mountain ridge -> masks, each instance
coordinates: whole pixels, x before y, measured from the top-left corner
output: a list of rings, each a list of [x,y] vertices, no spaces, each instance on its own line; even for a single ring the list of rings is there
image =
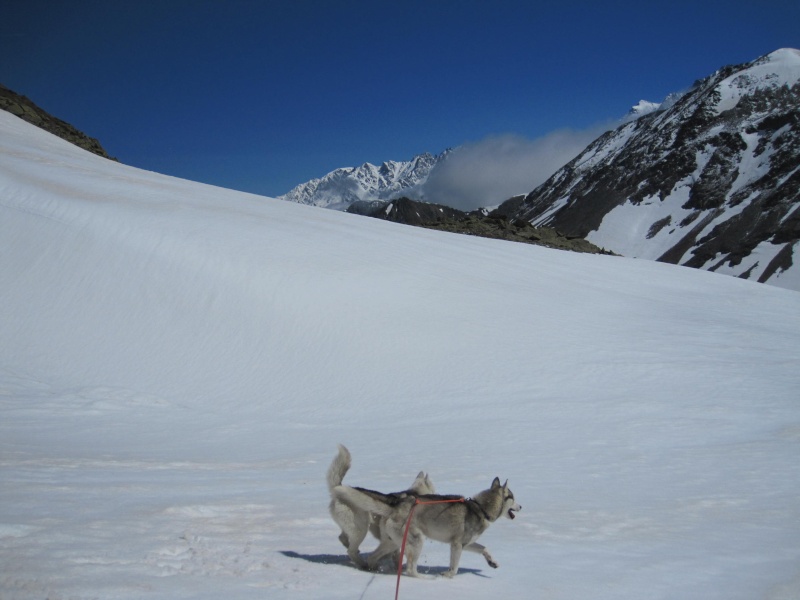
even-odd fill
[[[800,50],[781,49],[744,64],[724,67],[702,80],[665,109],[653,110],[604,134],[527,196],[506,201],[495,211],[512,219],[524,219],[535,225],[550,225],[569,235],[579,236],[620,254],[720,272],[800,290],[800,275],[792,271],[792,257],[800,238],[800,64]]]
[[[278,199],[331,209],[345,210],[354,202],[384,200],[400,196],[409,189],[424,182],[434,167],[448,155],[449,149],[439,154],[422,153],[407,161],[386,161],[377,166],[367,162],[357,167],[338,168],[323,176],[298,185]]]
[[[582,238],[602,251],[708,270],[800,291],[800,271],[794,258],[800,238],[800,50],[783,48],[746,63],[722,67],[710,76],[698,80],[688,91],[669,95],[661,104],[640,100],[617,128],[598,137],[577,156],[530,193],[509,199],[488,215],[453,218],[445,227],[465,233],[508,239],[500,223],[529,224],[535,228],[548,227],[567,241]],[[424,152],[407,161],[391,161],[337,169],[321,178],[298,185],[278,199],[364,214],[411,224],[443,228],[435,213],[414,204],[413,213],[433,214],[429,222],[415,224],[412,209],[383,216],[379,211],[425,182],[432,171],[451,151],[435,155]],[[100,156],[111,158],[99,142],[42,110],[30,100],[0,85],[0,108]]]
[[[114,160],[103,147],[97,139],[89,136],[68,123],[50,114],[25,96],[17,93],[1,84],[0,85],[0,108],[10,113],[83,149],[108,159]]]

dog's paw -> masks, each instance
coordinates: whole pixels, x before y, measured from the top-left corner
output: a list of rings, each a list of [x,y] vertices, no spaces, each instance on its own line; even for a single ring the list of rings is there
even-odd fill
[[[495,561],[493,559],[491,560],[487,560],[488,565],[493,568],[495,568],[495,569],[499,567],[499,564]]]
[[[404,570],[404,574],[409,577],[426,580],[427,579],[433,579],[434,577],[419,572],[415,567],[410,570],[407,566]]]
[[[367,562],[359,554],[355,553],[356,554],[350,554],[348,555],[351,561],[357,568],[362,569],[367,569],[368,567]]]
[[[457,571],[448,570],[442,573],[442,577],[449,578],[447,579],[452,579],[457,573]]]

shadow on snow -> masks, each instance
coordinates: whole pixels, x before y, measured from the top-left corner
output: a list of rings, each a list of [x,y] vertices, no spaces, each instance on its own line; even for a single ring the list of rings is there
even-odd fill
[[[300,559],[316,564],[337,565],[347,567],[356,570],[361,570],[352,563],[347,555],[321,554],[302,554],[294,551],[284,550],[279,552],[286,557]],[[425,575],[440,575],[449,569],[446,567],[428,567],[419,565],[418,568],[419,573]],[[488,576],[483,574],[481,569],[472,569],[460,567],[457,575],[468,574],[472,574],[481,577],[487,578]],[[396,569],[382,568],[374,574],[379,574],[396,576],[397,572]]]

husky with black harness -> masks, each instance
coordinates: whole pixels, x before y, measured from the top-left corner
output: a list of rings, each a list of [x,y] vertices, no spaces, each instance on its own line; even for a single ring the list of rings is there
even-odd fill
[[[452,577],[457,574],[462,550],[481,554],[492,568],[497,568],[498,564],[484,546],[475,541],[494,522],[502,517],[513,519],[522,506],[517,504],[507,482],[501,485],[499,478],[495,478],[490,487],[469,498],[428,494],[386,501],[379,497],[353,487],[342,485],[332,488],[332,495],[346,504],[382,517],[380,545],[368,558],[368,566],[374,569],[382,558],[400,548],[407,528],[406,553],[406,575],[418,577],[417,565],[425,537],[450,544],[450,566],[443,576]]]

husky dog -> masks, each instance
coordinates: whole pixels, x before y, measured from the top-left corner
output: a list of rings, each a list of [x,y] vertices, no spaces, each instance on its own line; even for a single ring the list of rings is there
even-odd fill
[[[365,538],[368,530],[379,540],[385,537],[381,529],[382,520],[369,511],[343,502],[333,495],[333,490],[342,485],[342,481],[351,466],[351,455],[347,448],[340,444],[337,456],[333,460],[327,472],[327,482],[331,497],[329,508],[332,517],[342,530],[339,539],[346,549],[349,557],[359,568],[366,568],[368,563],[359,555],[359,547]],[[394,506],[406,498],[415,498],[421,494],[434,494],[435,489],[428,475],[421,471],[407,491],[386,494],[362,488],[351,488],[370,498],[381,505]],[[389,554],[391,550],[384,554]]]
[[[417,564],[425,537],[450,544],[450,566],[443,576],[452,577],[457,574],[462,550],[478,553],[484,556],[489,566],[495,568],[499,566],[485,547],[475,541],[491,524],[502,516],[512,519],[521,508],[515,501],[507,482],[501,485],[499,478],[495,478],[489,488],[480,492],[470,499],[457,496],[428,495],[408,496],[391,502],[353,487],[341,485],[333,488],[332,495],[350,506],[382,517],[380,545],[368,558],[368,567],[374,569],[381,558],[397,550],[401,545],[408,519],[413,507],[406,548],[406,574],[418,577]]]

